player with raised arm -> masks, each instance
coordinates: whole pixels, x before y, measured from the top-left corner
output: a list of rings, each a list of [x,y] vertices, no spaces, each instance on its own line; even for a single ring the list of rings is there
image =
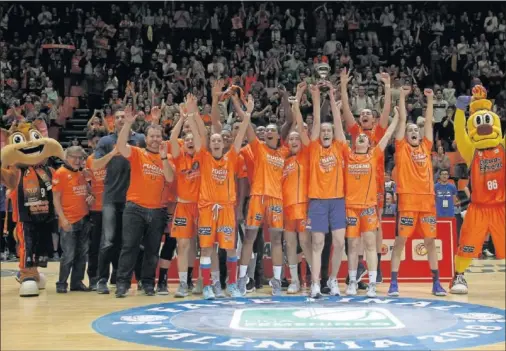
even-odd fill
[[[306,88],[306,83],[300,83],[297,88],[296,100],[292,106],[291,115],[295,117],[296,123],[296,131],[293,131],[288,134],[287,143],[290,151],[290,155],[285,161],[283,173],[283,182],[284,230],[284,238],[286,242],[286,251],[290,272],[291,282],[287,290],[287,294],[295,294],[301,291],[301,286],[298,275],[297,239],[297,235],[303,252],[308,263],[311,267],[312,250],[310,233],[306,230],[308,202],[309,162],[309,151],[308,147],[310,142],[309,138],[305,130],[299,105],[300,99]]]
[[[357,272],[359,249],[359,239],[362,238],[365,247],[369,276],[369,284],[367,292],[368,297],[376,297],[376,279],[378,263],[376,251],[376,229],[378,225],[379,217],[377,210],[377,189],[378,161],[380,163],[389,140],[395,131],[399,120],[399,112],[396,106],[394,119],[377,145],[371,146],[372,142],[366,133],[361,133],[354,139],[354,149],[347,147],[346,152],[345,190],[346,206],[348,250],[349,282],[346,294],[352,296],[357,295]],[[332,113],[339,113],[340,103],[332,103]]]
[[[358,136],[363,133],[367,136],[372,148],[377,145],[385,134],[388,125],[389,117],[391,110],[391,98],[390,75],[384,72],[380,76],[385,87],[384,104],[383,110],[378,121],[375,121],[373,113],[370,109],[363,109],[360,114],[357,122],[353,115],[348,102],[348,83],[350,80],[349,72],[344,68],[340,73],[341,96],[343,107],[343,118],[345,122],[346,128],[351,137],[351,140],[356,141]],[[377,276],[376,282],[382,282],[382,275],[380,267],[383,236],[381,224],[381,219],[383,210],[385,193],[385,176],[385,161],[383,153],[377,163],[377,173],[376,177],[377,183],[377,195],[378,199],[376,208],[376,212],[378,217],[378,224],[376,240],[376,245],[378,265]],[[360,272],[357,281],[362,278]],[[362,273],[365,274],[365,269]]]
[[[309,145],[310,161],[309,187],[308,192],[309,199],[308,220],[307,228],[311,230],[312,234],[312,282],[310,296],[316,298],[321,296],[320,280],[321,262],[322,253],[325,241],[325,234],[330,228],[332,235],[333,250],[331,276],[327,283],[331,295],[339,296],[340,292],[337,279],[338,272],[342,257],[344,246],[346,222],[345,215],[344,184],[344,177],[343,170],[344,166],[343,151],[347,145],[341,122],[334,120],[334,125],[327,123],[321,123],[320,110],[320,91],[318,86],[311,84],[310,89],[313,101],[313,125],[311,133],[311,141]],[[339,116],[334,115],[335,120]]]
[[[424,244],[427,250],[429,263],[432,272],[433,280],[432,293],[437,296],[446,296],[446,292],[442,287],[439,280],[438,260],[435,239],[437,234],[436,225],[436,214],[433,170],[431,158],[431,153],[433,142],[433,91],[429,89],[424,89],[424,94],[427,98],[427,105],[425,117],[424,135],[422,139],[418,126],[411,123],[406,125],[406,112],[405,99],[412,89],[409,87],[403,87],[400,94],[399,109],[399,124],[396,134],[395,151],[395,161],[398,177],[397,190],[398,196],[397,233],[392,254],[391,269],[391,281],[388,296],[399,296],[398,281],[398,273],[402,252],[408,239],[415,231],[421,233],[424,238]]]

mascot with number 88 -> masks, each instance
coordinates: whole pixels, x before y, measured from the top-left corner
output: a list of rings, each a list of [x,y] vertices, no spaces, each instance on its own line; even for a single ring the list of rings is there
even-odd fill
[[[496,255],[499,260],[505,258],[505,160],[505,139],[502,134],[499,116],[492,111],[492,102],[486,99],[486,91],[483,86],[479,85],[472,88],[473,97],[461,96],[457,99],[454,125],[457,148],[467,165],[470,173],[469,188],[471,192],[471,200],[461,230],[459,245],[455,261],[456,271],[449,291],[454,294],[468,294],[468,287],[463,274],[471,263],[472,259],[478,257],[487,234],[491,234],[496,250]],[[469,105],[470,113],[466,127],[465,111]]]

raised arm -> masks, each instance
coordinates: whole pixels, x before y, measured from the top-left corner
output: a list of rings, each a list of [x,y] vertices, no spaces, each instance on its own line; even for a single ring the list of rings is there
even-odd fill
[[[170,140],[171,146],[171,152],[173,157],[176,158],[179,156],[180,152],[180,148],[178,140],[185,118],[186,115],[183,115],[183,109],[181,109],[181,114],[179,119],[175,125],[171,132]]]
[[[207,147],[208,133],[204,123],[200,115],[197,103],[197,98],[192,94],[188,94],[186,101],[186,107],[189,115],[193,114],[196,127],[200,141],[200,147]],[[197,135],[192,130],[192,134]],[[191,123],[191,121],[188,122]]]
[[[223,80],[216,80],[213,85],[212,90],[212,103],[211,114],[212,128],[212,132],[217,133],[221,133],[222,129],[222,125],[220,117],[219,101],[223,91],[224,84]]]
[[[135,116],[133,112],[131,107],[127,107],[125,110],[124,120],[124,124],[118,136],[117,144],[116,146],[120,154],[126,158],[130,157],[131,151],[131,147],[128,142],[131,132],[132,125],[135,121]]]
[[[333,89],[331,89],[330,92],[330,101],[331,109],[333,117],[334,129],[334,139],[340,141],[346,141],[346,138],[344,133],[342,121],[341,116],[341,109],[342,103],[341,101],[337,102],[335,100],[335,93]]]
[[[399,117],[398,128],[396,134],[396,140],[403,140],[405,136],[406,123],[407,117],[405,100],[407,95],[411,92],[411,87],[402,87],[400,91],[399,106]]]
[[[384,72],[382,73],[381,74],[381,81],[383,82],[385,86],[384,91],[385,91],[384,100],[384,105],[383,110],[380,117],[379,122],[380,127],[385,128],[387,128],[389,119],[389,117],[391,110],[392,100],[391,93],[390,76],[388,73]]]
[[[193,135],[195,150],[197,152],[200,150],[203,144],[202,142],[202,138],[199,131],[198,126],[196,121],[197,115],[194,111],[193,107],[190,106],[194,103],[191,101],[192,97],[191,96],[188,100],[187,98],[187,103],[188,113],[187,118],[191,132]]]
[[[347,130],[349,130],[356,122],[350,107],[349,99],[348,94],[348,84],[351,79],[349,70],[348,72],[346,68],[343,68],[340,73],[341,100],[343,108],[343,116]]]
[[[434,98],[434,94],[432,89],[424,89],[424,94],[427,98],[427,103],[425,117],[424,133],[424,137],[431,142],[433,142],[433,110]]]
[[[389,141],[396,129],[398,125],[399,119],[399,107],[395,107],[394,110],[394,115],[393,119],[391,123],[388,127],[384,135],[378,144],[378,148],[382,151],[384,151]]]
[[[317,140],[319,138],[321,121],[320,110],[320,91],[318,86],[316,85],[310,85],[310,91],[312,96],[313,110],[313,125],[311,133],[311,138],[310,136],[311,141]]]
[[[299,133],[301,141],[304,146],[308,146],[310,142],[310,140],[305,130],[304,129],[304,124],[300,110],[299,100],[296,100],[292,105],[292,115],[295,117],[296,125],[297,132]]]
[[[174,178],[175,174],[174,176],[175,171],[170,163],[169,164],[168,157],[168,146],[166,142],[162,142],[160,145],[159,153],[162,161],[163,163],[163,170],[164,177],[167,182],[173,182]]]
[[[247,108],[246,112],[242,114],[242,121],[241,123],[233,145],[237,153],[238,152],[239,152],[241,148],[244,137],[249,127],[250,127],[251,113],[253,111],[254,105],[254,101],[252,95],[249,95],[248,98],[246,108],[247,106]]]

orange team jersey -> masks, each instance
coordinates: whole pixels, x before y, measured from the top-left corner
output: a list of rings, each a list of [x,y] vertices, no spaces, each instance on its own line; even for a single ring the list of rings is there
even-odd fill
[[[375,207],[377,204],[377,164],[383,154],[378,147],[374,147],[366,154],[357,154],[348,147],[345,150],[345,162],[346,166],[345,173],[345,194],[346,208],[356,208],[361,209]]]
[[[275,150],[268,147],[264,142],[260,142],[258,138],[257,138],[250,144],[254,157],[254,176],[252,182],[250,195],[267,196],[278,199],[282,199],[282,179],[284,163],[285,158],[288,156],[289,152],[287,148],[282,147]]]
[[[199,193],[201,177],[200,163],[198,157],[187,154],[181,147],[180,154],[174,158],[174,162],[176,175],[176,188],[177,200],[181,202],[194,203],[198,202]]]
[[[283,181],[282,185],[283,193],[283,206],[287,208],[293,205],[308,202],[309,163],[309,147],[302,146],[301,150],[295,155],[288,157],[285,161],[283,172]]]
[[[505,151],[504,146],[500,145],[493,148],[482,150],[476,150],[470,167],[470,180],[471,202],[475,204],[490,205],[500,204],[504,205],[506,200],[505,193]]]
[[[172,143],[171,145],[170,141],[164,141],[162,142],[167,144],[167,152],[168,154],[172,154]],[[182,148],[184,144],[184,140],[183,139],[179,139],[177,140],[180,147],[181,148]]]
[[[405,139],[395,141],[395,162],[397,170],[397,192],[399,195],[399,203],[398,207],[400,211],[432,212],[435,207],[435,197],[433,171],[431,156],[432,142],[424,137],[419,146],[415,147],[411,146]]]
[[[386,133],[386,129],[377,124],[370,130],[365,130],[356,122],[352,127],[348,129],[348,133],[349,133],[354,143],[359,134],[363,133],[367,135],[371,143],[371,147],[375,147],[380,141]],[[385,162],[384,158],[384,154],[382,151],[380,157],[378,160],[376,170],[377,168],[377,173],[376,178],[378,187],[377,188],[378,193],[384,193],[384,180],[385,168],[384,166]]]
[[[308,195],[310,199],[332,199],[344,197],[344,186],[343,171],[344,165],[343,152],[344,148],[348,147],[346,141],[332,141],[331,147],[325,148],[321,145],[320,140],[316,140],[310,142],[309,149],[310,158],[309,177],[309,186]]]
[[[163,174],[163,163],[159,154],[150,152],[149,150],[131,146],[131,155],[128,158],[131,164],[130,177],[131,181],[127,193],[126,200],[145,208],[152,209],[162,208],[164,187],[168,185]]]
[[[237,167],[238,157],[237,151],[233,147],[217,161],[207,149],[201,147],[195,158],[199,160],[200,165],[201,181],[199,197],[199,207],[217,204],[223,205],[230,204],[235,204],[236,200],[236,192],[235,171]]]
[[[247,176],[250,185],[251,185],[253,181],[254,163],[254,155],[251,147],[250,144],[246,145],[247,146],[242,147],[240,151],[240,155],[243,157],[246,168]]]
[[[247,178],[248,176],[246,163],[244,157],[240,154],[238,154],[237,164],[236,171],[237,178],[240,179]]]
[[[167,207],[170,203],[175,203],[176,201],[176,183],[175,178],[172,182],[168,183],[166,183],[163,191],[162,198],[162,203],[163,207]],[[168,161],[170,165],[171,165],[173,169],[175,168],[172,156],[168,154]]]
[[[53,191],[61,194],[60,200],[64,215],[69,222],[73,224],[79,221],[89,213],[88,205],[86,201],[88,194],[88,186],[85,178],[82,172],[78,171],[73,171],[63,166],[54,173],[53,180]]]
[[[86,168],[90,171],[92,175],[91,182],[91,192],[95,199],[93,203],[90,208],[91,211],[101,211],[103,202],[104,181],[106,174],[106,168],[96,170],[92,170],[91,167],[94,157],[94,155],[90,155],[86,161]]]

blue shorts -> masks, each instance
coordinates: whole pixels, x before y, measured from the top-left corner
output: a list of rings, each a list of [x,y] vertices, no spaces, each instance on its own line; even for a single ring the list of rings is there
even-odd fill
[[[341,198],[337,198],[335,199],[310,199],[308,213],[308,220],[307,229],[313,232],[319,232],[326,233],[333,230],[344,229],[346,228],[345,199]]]

